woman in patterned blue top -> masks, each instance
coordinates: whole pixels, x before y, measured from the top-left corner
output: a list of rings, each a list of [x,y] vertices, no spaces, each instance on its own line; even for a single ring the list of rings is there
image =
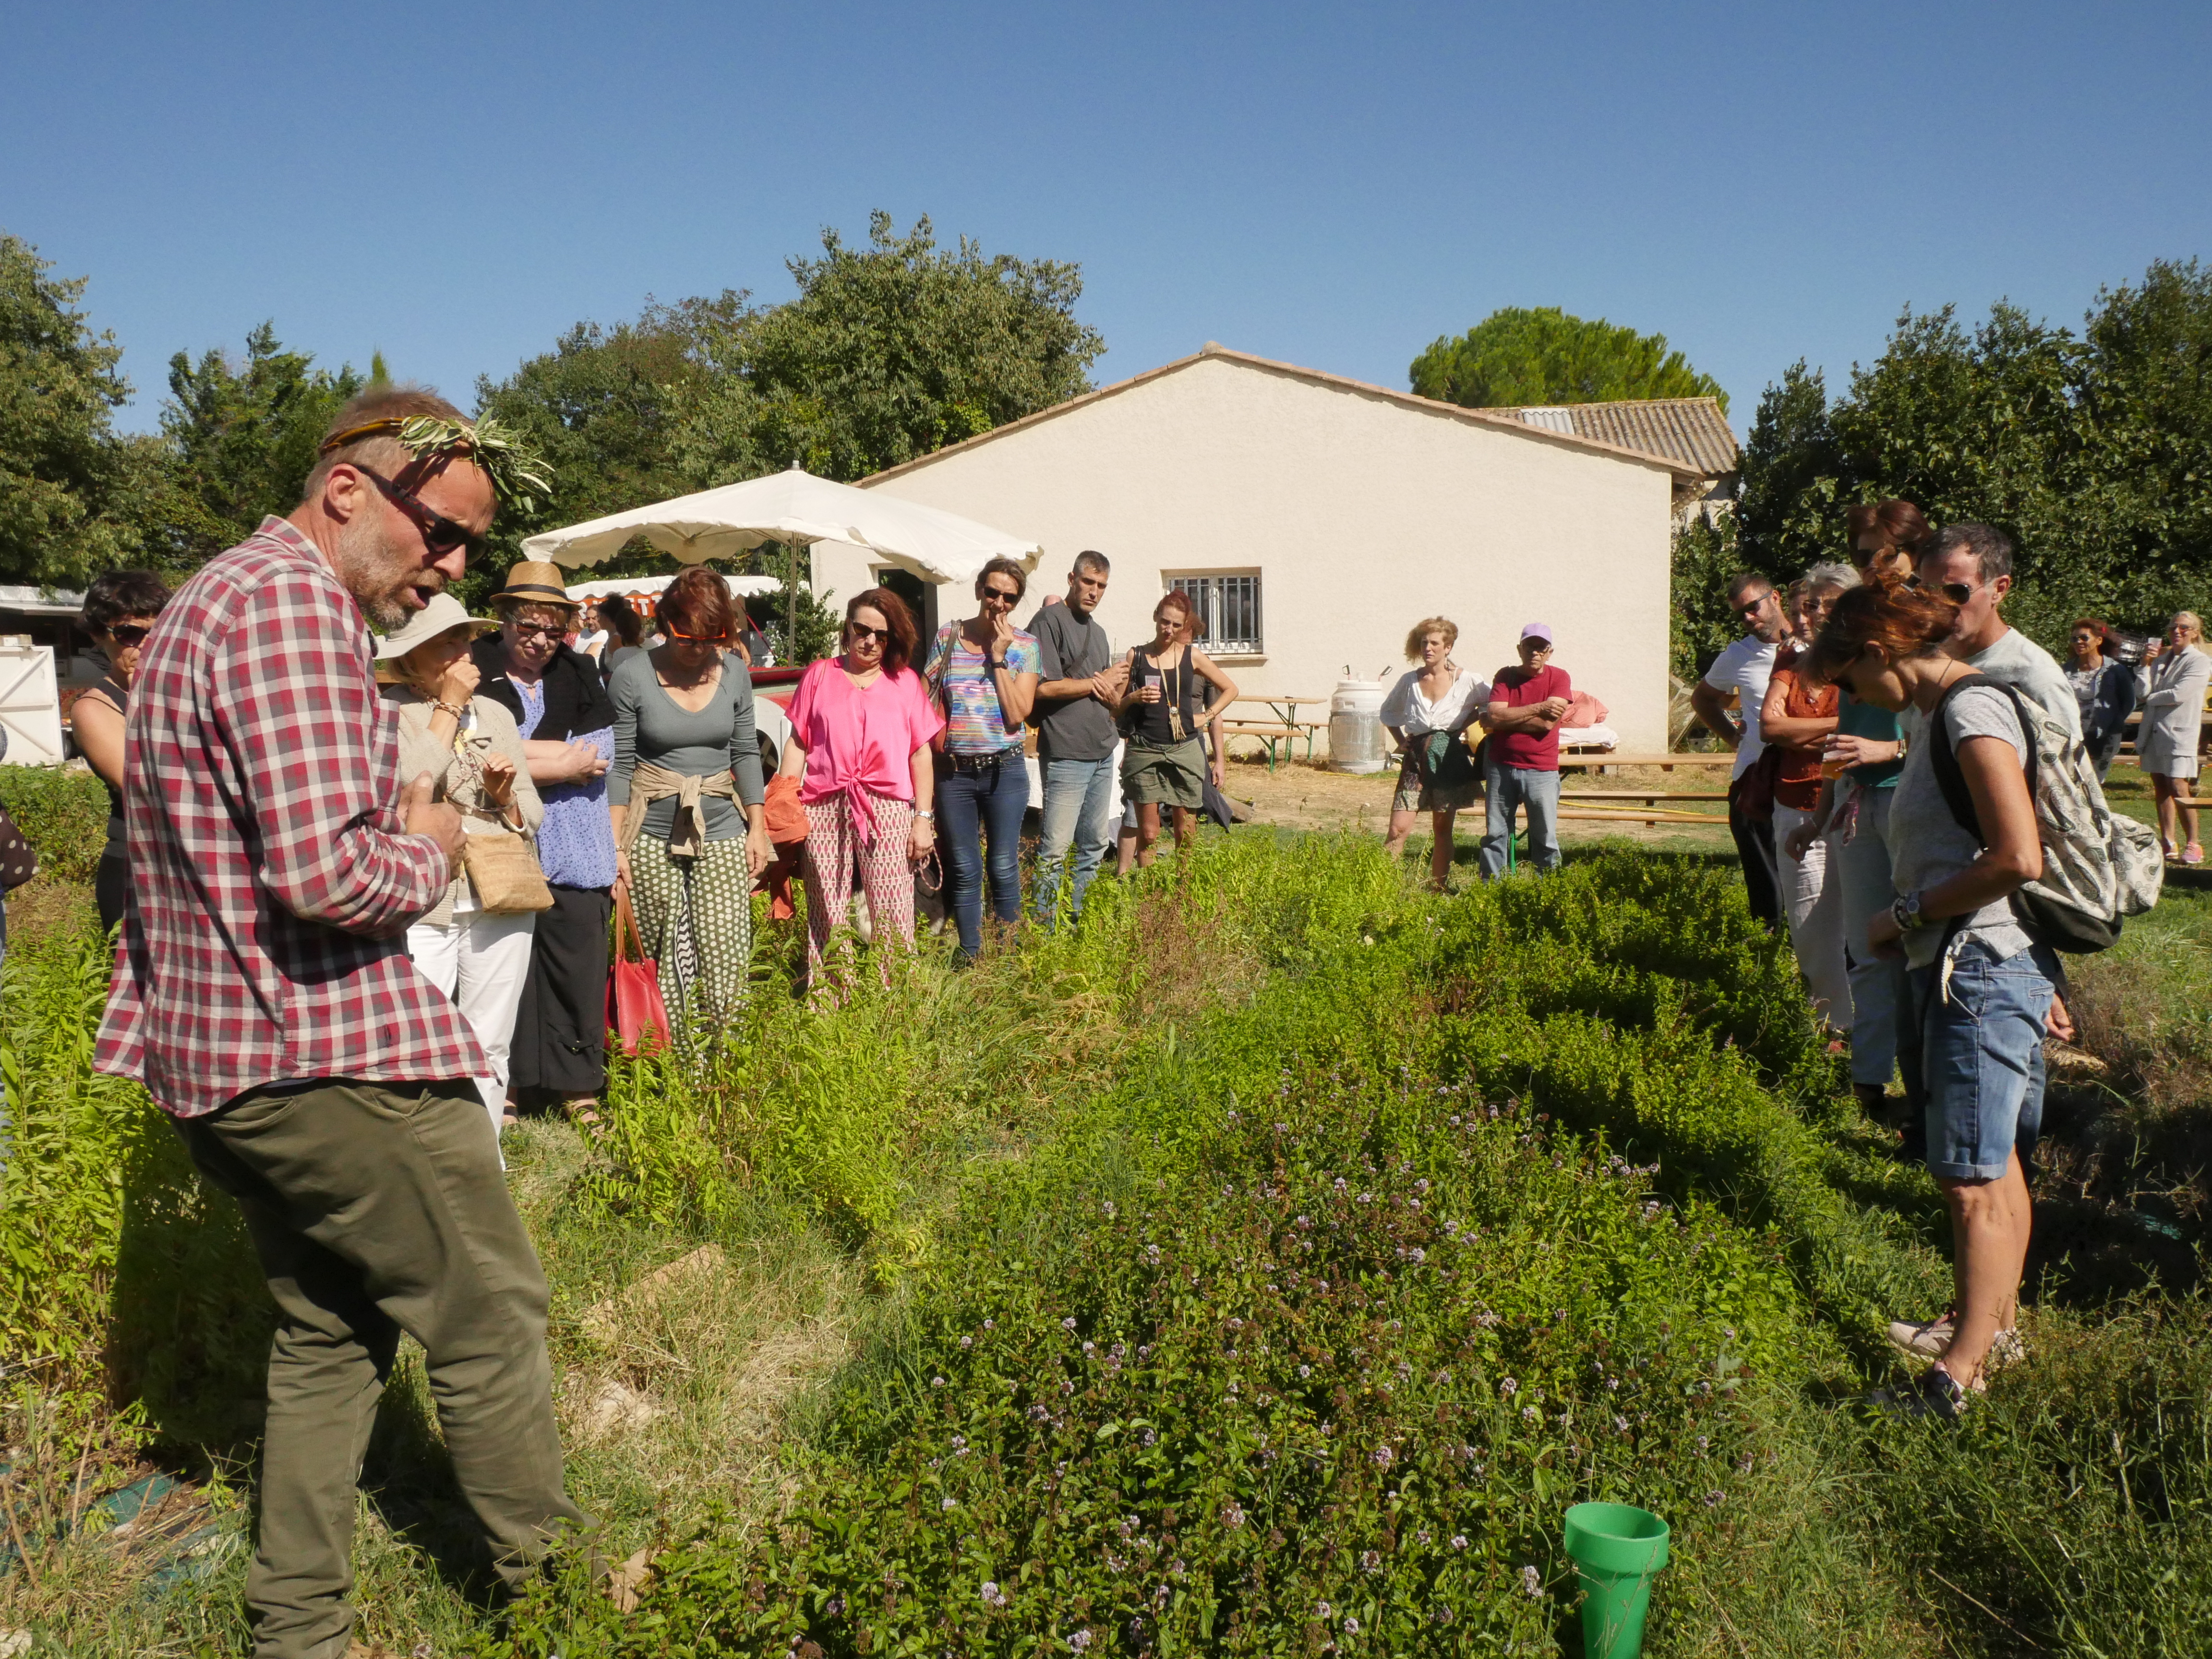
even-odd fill
[[[946,866],[947,903],[957,926],[961,959],[971,963],[980,952],[986,840],[993,912],[1005,924],[1018,926],[1022,912],[1018,858],[1021,828],[1030,794],[1021,732],[1034,703],[1042,664],[1036,638],[1012,625],[1012,614],[1025,592],[1026,574],[1014,560],[989,561],[976,580],[979,614],[963,622],[948,623],[938,631],[924,677],[946,720],[934,785],[939,845]]]

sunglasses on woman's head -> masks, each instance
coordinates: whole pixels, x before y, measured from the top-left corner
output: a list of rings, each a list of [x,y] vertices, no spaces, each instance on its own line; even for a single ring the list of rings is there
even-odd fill
[[[117,624],[106,631],[118,646],[129,647],[141,645],[151,630],[147,627],[133,624]]]
[[[462,549],[471,559],[482,558],[486,546],[485,538],[429,507],[413,493],[356,462],[353,466],[376,484],[381,493],[415,523],[428,550],[439,558]]]

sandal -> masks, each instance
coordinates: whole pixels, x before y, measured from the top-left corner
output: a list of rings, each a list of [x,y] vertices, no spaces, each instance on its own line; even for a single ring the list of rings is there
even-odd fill
[[[2200,842],[2192,840],[2183,850],[2179,861],[2185,866],[2197,866],[2204,863],[2204,851]]]
[[[583,1097],[563,1101],[563,1110],[568,1121],[588,1139],[597,1140],[605,1130],[605,1124],[597,1109],[599,1103],[596,1097]]]

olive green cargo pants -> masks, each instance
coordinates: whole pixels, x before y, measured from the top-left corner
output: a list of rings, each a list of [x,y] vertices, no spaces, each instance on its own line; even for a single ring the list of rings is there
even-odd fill
[[[178,1124],[203,1175],[240,1202],[281,1317],[267,1370],[268,1416],[260,1474],[258,1545],[246,1588],[258,1659],[339,1659],[352,1632],[350,1553],[358,1479],[379,1401],[404,1330],[424,1347],[428,1380],[459,1486],[482,1526],[501,1577],[518,1584],[563,1525],[586,1524],[566,1495],[544,1339],[549,1293],[541,1267],[504,1183],[492,1129],[473,1084],[375,1084],[337,1079],[248,1092],[212,1115]]]

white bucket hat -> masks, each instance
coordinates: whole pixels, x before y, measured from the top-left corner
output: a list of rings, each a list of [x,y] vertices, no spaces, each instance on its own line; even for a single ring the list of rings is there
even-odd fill
[[[497,630],[501,624],[494,619],[471,617],[457,599],[441,592],[394,633],[378,638],[375,659],[379,663],[397,661],[417,647],[458,626],[468,625],[478,635]]]

